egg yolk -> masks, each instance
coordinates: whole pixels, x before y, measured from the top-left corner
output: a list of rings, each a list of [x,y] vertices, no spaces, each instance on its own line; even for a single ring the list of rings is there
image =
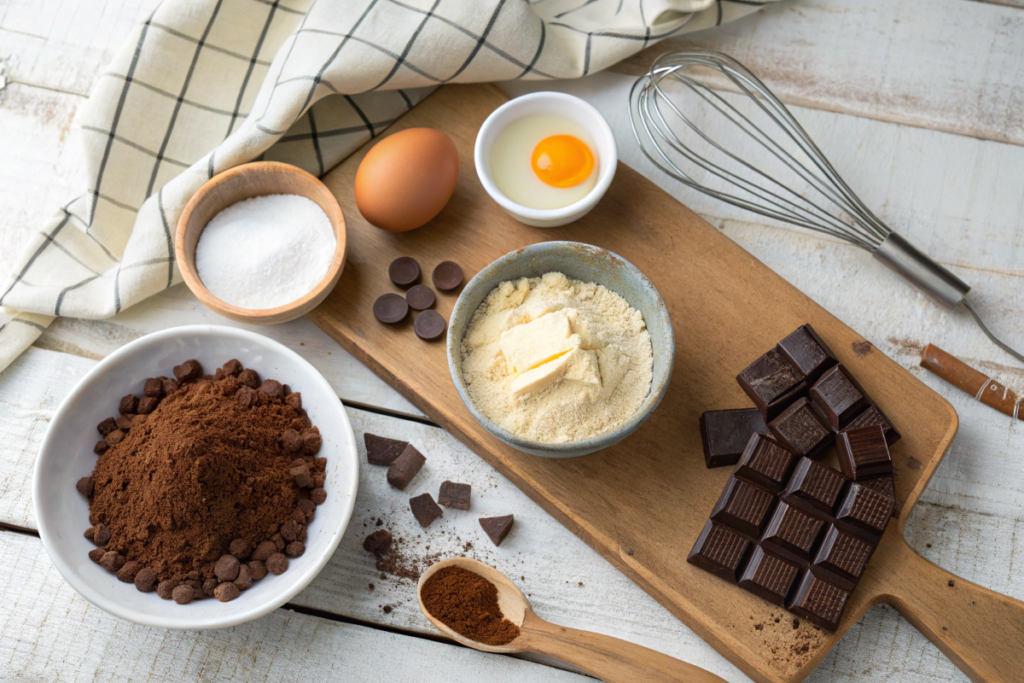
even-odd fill
[[[594,169],[594,157],[589,147],[579,139],[571,135],[562,134],[548,137],[540,141],[532,152],[531,165],[534,172],[545,184],[560,188],[574,187],[587,179]]]

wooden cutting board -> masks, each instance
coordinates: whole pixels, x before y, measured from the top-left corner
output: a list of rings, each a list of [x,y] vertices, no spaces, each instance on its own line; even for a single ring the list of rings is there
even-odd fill
[[[354,205],[354,173],[369,145],[324,177],[346,214],[349,248],[344,274],[332,295],[308,316],[339,343],[498,470],[755,680],[778,683],[802,681],[853,623],[876,602],[891,602],[975,681],[1020,680],[1019,662],[1024,661],[1024,604],[951,575],[912,551],[903,539],[905,520],[957,433],[957,414],[945,400],[684,206],[622,163],[606,196],[586,218],[563,228],[544,230],[527,227],[508,217],[480,186],[473,165],[473,140],[482,121],[507,98],[491,86],[444,86],[400,120],[390,130],[421,126],[439,128],[451,136],[461,154],[458,187],[446,209],[427,226],[407,234],[391,234],[367,225]],[[675,326],[677,353],[672,385],[659,408],[638,431],[611,449],[575,459],[546,459],[519,453],[494,438],[473,420],[451,384],[443,342],[425,343],[415,336],[410,321],[396,327],[382,325],[372,316],[372,303],[383,293],[400,291],[388,280],[388,264],[402,254],[417,258],[429,283],[429,273],[442,259],[459,262],[469,278],[497,257],[523,246],[547,240],[574,240],[602,246],[627,258],[652,280],[666,301]],[[901,516],[889,529],[850,602],[838,633],[829,635],[804,623],[795,630],[789,613],[684,562],[731,470],[705,468],[697,420],[702,411],[752,405],[734,380],[735,374],[804,322],[811,323],[904,435],[892,451]],[[456,296],[439,293],[438,311],[448,318]]]

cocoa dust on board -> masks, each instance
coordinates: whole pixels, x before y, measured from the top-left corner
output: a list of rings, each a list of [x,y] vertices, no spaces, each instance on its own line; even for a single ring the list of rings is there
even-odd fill
[[[767,619],[753,624],[753,629],[761,636],[766,658],[770,664],[789,670],[799,669],[813,657],[815,652],[824,642],[826,635],[819,627],[783,612],[771,612]],[[750,620],[756,620],[752,615]]]

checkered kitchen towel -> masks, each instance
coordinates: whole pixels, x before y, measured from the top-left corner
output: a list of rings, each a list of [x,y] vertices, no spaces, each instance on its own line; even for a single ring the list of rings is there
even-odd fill
[[[0,370],[36,340],[55,316],[106,318],[179,281],[172,242],[178,215],[195,191],[216,173],[257,158],[287,161],[320,176],[416,104],[440,83],[573,78],[596,72],[668,36],[710,27],[746,14],[767,3],[744,0],[348,0],[346,0],[165,0],[142,25],[135,28],[78,115],[86,152],[88,181],[81,194],[67,202],[27,247],[0,299]]]

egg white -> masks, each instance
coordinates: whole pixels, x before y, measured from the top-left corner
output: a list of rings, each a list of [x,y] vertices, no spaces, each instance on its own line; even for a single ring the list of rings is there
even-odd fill
[[[572,120],[556,115],[543,114],[528,116],[511,122],[497,136],[493,145],[490,158],[490,174],[499,190],[512,201],[527,207],[537,209],[555,209],[567,206],[585,197],[595,185],[599,174],[599,161],[593,141],[584,128]],[[594,167],[590,175],[580,184],[566,188],[557,188],[543,182],[532,169],[531,158],[533,150],[540,141],[548,137],[563,134],[573,135],[589,147],[594,157]]]

